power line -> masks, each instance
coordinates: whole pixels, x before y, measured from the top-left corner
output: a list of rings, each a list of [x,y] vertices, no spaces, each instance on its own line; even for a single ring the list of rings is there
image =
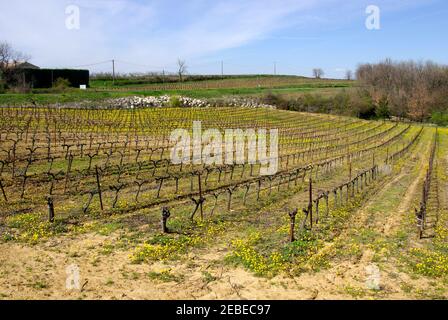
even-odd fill
[[[116,60],[112,59],[112,63],[113,77],[113,85],[115,85],[115,61]]]
[[[110,60],[105,60],[107,61],[103,61],[89,64],[74,66],[69,67],[72,68],[76,68],[85,67],[98,65],[102,64],[109,63],[112,61]]]
[[[131,65],[135,66],[148,68],[162,70],[166,69],[172,66],[155,66],[143,64],[136,63],[124,61],[122,60],[114,60],[117,62],[124,64]]]
[[[112,59],[103,61],[95,62],[87,64],[68,67],[71,68],[75,68],[88,67],[106,64],[107,63],[112,63],[112,71],[114,74],[116,67],[116,63],[123,64],[142,68],[146,68],[165,73],[166,71],[171,69],[174,70],[178,67],[174,66],[157,66],[131,62],[122,60]],[[226,60],[226,66],[241,68],[248,70],[249,69],[255,70],[255,69],[264,68],[260,65],[252,64],[254,65],[248,64],[230,63]],[[289,70],[293,74],[294,74],[301,69],[296,66],[292,66],[287,64],[282,64],[285,68]],[[190,64],[190,68],[191,67],[195,68],[212,64],[212,62],[208,63],[202,63]],[[221,76],[224,76],[224,60],[219,61],[220,65]],[[278,61],[273,61],[273,74],[277,76],[277,67]]]

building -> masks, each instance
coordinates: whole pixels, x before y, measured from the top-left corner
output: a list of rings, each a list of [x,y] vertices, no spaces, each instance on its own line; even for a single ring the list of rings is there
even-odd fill
[[[16,68],[21,69],[40,69],[39,67],[35,65],[25,61],[26,62],[18,62],[15,66]]]
[[[6,64],[6,68],[11,69],[17,68],[18,69],[40,69],[39,67],[26,61],[20,61],[18,62],[8,62],[10,63]]]
[[[78,88],[83,85],[89,86],[89,70],[65,69],[51,69],[41,68],[28,62],[16,62],[7,64],[7,68],[16,69],[15,76],[15,85],[20,85],[24,87],[35,88],[51,88],[56,81],[60,78],[66,79],[70,82],[70,86]]]

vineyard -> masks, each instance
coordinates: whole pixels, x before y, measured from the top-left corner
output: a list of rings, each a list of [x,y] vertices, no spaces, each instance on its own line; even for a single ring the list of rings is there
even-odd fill
[[[36,296],[94,298],[279,298],[372,297],[376,298],[446,296],[446,285],[429,290],[432,279],[448,275],[447,240],[447,177],[448,159],[447,130],[389,121],[368,121],[346,117],[302,113],[263,108],[214,107],[210,108],[73,109],[65,108],[11,108],[0,108],[0,251],[0,296],[15,298]],[[178,128],[192,132],[194,121],[200,121],[203,129],[255,129],[278,129],[278,170],[273,175],[261,175],[262,163],[205,164],[189,162],[174,164],[171,160],[173,144],[169,135]],[[65,290],[66,267],[73,264],[79,265],[82,281],[80,290]],[[380,265],[382,280],[365,289],[363,276],[372,265]],[[249,144],[243,143],[246,155],[253,151]]]
[[[280,77],[270,76],[262,76],[258,77],[254,76],[245,78],[228,78],[214,80],[175,82],[127,85],[122,87],[118,86],[113,87],[110,82],[97,80],[93,82],[93,87],[97,90],[106,90],[121,91],[136,90],[140,91],[145,90],[151,91],[158,90],[164,91],[171,90],[193,90],[224,89],[260,88],[292,88],[296,87],[308,89],[317,88],[342,88],[349,87],[353,84],[349,81],[333,80],[320,80],[297,77],[292,77],[284,76]]]

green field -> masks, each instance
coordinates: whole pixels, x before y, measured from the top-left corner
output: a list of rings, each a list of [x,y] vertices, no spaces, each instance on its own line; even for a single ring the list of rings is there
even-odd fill
[[[118,83],[113,86],[111,81],[92,80],[90,89],[84,91],[77,89],[68,89],[63,92],[54,92],[50,89],[36,89],[31,93],[26,94],[16,93],[8,93],[0,94],[0,106],[32,105],[33,101],[38,105],[85,101],[100,101],[106,99],[137,95],[142,96],[179,95],[197,98],[218,98],[232,96],[258,96],[269,93],[282,94],[290,96],[306,93],[321,93],[329,95],[335,94],[342,89],[353,87],[353,82],[338,80],[319,80],[300,77],[275,76],[265,76],[257,78],[256,76],[247,78],[241,77],[233,79],[194,81],[169,83],[148,83],[125,85]]]

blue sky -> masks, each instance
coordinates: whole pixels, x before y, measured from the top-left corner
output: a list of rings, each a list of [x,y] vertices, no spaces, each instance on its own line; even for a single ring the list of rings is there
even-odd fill
[[[359,62],[376,62],[388,57],[395,59],[433,60],[439,63],[448,64],[448,43],[446,34],[448,29],[448,4],[446,0],[344,0],[249,0],[182,0],[149,1],[139,0],[42,0],[38,1],[24,0],[0,0],[0,7],[9,9],[0,11],[0,40],[6,40],[18,49],[32,55],[31,62],[43,67],[73,67],[116,59],[117,72],[175,71],[177,58],[186,59],[189,73],[220,74],[222,59],[225,74],[258,73],[273,73],[275,61],[278,74],[295,74],[309,76],[314,66],[323,68],[327,77],[338,78],[343,77],[347,69],[354,70]],[[381,29],[369,30],[365,27],[366,7],[375,4],[380,10]],[[73,4],[79,8],[79,29],[66,29],[66,7]],[[91,71],[110,71],[111,63],[105,63],[87,66]]]

